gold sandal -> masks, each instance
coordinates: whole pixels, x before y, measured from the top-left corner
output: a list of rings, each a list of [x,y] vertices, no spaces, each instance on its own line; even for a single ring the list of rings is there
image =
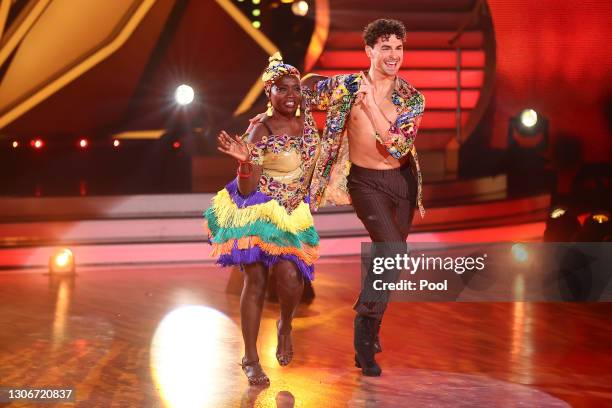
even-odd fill
[[[276,358],[280,366],[286,366],[292,361],[293,355],[293,350],[291,338],[291,331],[287,334],[280,334],[279,328],[280,320],[277,320],[276,324],[277,326],[277,339]],[[288,351],[281,353],[280,349],[286,350],[288,345]]]
[[[243,357],[242,361],[240,365],[247,378],[250,386],[270,386],[270,381],[268,377],[263,370],[258,360],[252,361],[250,362],[246,361],[246,357]]]

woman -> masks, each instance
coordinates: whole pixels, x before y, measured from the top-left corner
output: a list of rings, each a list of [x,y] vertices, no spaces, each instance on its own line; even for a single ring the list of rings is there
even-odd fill
[[[269,99],[267,116],[264,121],[253,126],[247,136],[249,142],[236,136],[232,138],[223,130],[218,137],[218,150],[238,160],[237,178],[231,182],[213,198],[211,207],[205,212],[214,256],[218,256],[218,263],[224,266],[239,265],[244,272],[244,282],[240,306],[242,331],[245,347],[245,353],[241,365],[251,385],[269,385],[269,379],[260,365],[256,345],[269,269],[275,274],[281,311],[277,326],[278,341],[276,357],[281,367],[289,364],[293,355],[291,335],[293,317],[303,291],[304,280],[313,280],[313,262],[317,259],[319,238],[315,230],[309,207],[308,187],[316,159],[319,139],[313,119],[309,111],[301,115],[300,73],[295,67],[283,63],[279,53],[270,58],[270,63],[263,75],[265,93]]]

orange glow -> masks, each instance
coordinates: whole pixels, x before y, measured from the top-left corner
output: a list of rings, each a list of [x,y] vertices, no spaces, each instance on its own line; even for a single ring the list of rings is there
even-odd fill
[[[597,213],[599,214],[594,214],[592,217],[593,220],[598,223],[601,224],[605,223],[609,221],[609,219],[608,215],[601,213]]]
[[[14,148],[18,148],[19,146],[19,142],[15,141],[12,142],[12,147]]]
[[[73,273],[75,269],[74,256],[71,250],[66,248],[63,248],[53,254],[50,258],[49,263],[49,267],[50,273]]]

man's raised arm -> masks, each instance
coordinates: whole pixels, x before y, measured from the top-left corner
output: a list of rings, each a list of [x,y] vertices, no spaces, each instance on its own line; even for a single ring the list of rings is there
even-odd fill
[[[307,74],[302,78],[301,83],[302,91],[306,99],[313,109],[322,110],[326,110],[329,104],[332,90],[332,77],[327,77],[315,74]]]

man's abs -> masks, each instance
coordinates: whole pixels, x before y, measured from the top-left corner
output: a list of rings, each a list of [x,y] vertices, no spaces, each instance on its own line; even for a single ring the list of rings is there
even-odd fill
[[[360,167],[372,169],[383,170],[397,168],[404,164],[408,160],[407,156],[399,160],[392,157],[381,144],[376,141],[374,129],[371,122],[365,112],[358,106],[354,106],[347,121],[346,129],[348,137],[349,151],[350,161]]]

